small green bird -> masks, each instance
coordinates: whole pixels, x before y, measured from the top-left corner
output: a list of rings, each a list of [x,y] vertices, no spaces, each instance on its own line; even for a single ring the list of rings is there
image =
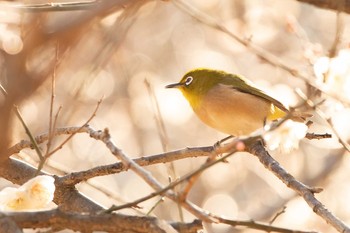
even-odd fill
[[[166,88],[178,88],[187,100],[198,117],[206,124],[224,133],[235,136],[246,135],[264,126],[267,120],[272,121],[284,117],[289,111],[283,104],[252,85],[249,81],[242,77],[234,74],[227,73],[223,71],[208,69],[197,69],[187,72],[179,83],[167,85]]]

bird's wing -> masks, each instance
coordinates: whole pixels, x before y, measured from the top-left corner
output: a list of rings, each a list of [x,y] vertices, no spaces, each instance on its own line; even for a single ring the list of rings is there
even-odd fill
[[[253,86],[250,82],[250,81],[244,78],[239,76],[239,79],[235,78],[237,83],[237,84],[234,85],[233,88],[242,92],[254,95],[267,101],[270,102],[276,107],[285,112],[287,112],[289,111],[282,103],[277,100],[266,94],[261,90]]]

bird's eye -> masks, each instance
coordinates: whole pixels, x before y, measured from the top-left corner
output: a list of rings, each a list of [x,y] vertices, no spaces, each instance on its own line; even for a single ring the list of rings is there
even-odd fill
[[[188,76],[185,81],[185,85],[188,86],[192,83],[193,79],[193,77],[192,76]]]

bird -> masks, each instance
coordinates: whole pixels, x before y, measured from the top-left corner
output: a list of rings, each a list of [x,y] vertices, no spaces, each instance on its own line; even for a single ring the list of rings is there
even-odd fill
[[[242,76],[225,72],[220,70],[204,68],[197,68],[186,73],[179,82],[167,85],[166,88],[176,88],[180,90],[192,108],[194,112],[199,118],[203,122],[207,125],[223,133],[235,136],[239,136],[248,135],[260,128],[264,127],[267,121],[275,121],[286,116],[289,112],[288,108],[280,102],[256,87],[249,80]]]

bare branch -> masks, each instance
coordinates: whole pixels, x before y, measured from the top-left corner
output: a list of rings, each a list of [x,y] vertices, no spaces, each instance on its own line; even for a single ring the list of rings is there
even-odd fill
[[[14,106],[14,110],[16,115],[20,121],[22,125],[25,130],[26,133],[30,139],[31,143],[33,146],[40,160],[43,160],[44,158],[42,154],[41,150],[38,145],[38,144],[35,139],[28,127],[23,118],[19,110],[18,106]]]
[[[328,210],[325,207],[320,201],[315,198],[314,193],[322,190],[316,188],[312,188],[305,185],[297,180],[283,168],[280,165],[277,161],[273,159],[265,149],[261,142],[256,142],[247,148],[249,152],[258,157],[259,161],[270,171],[284,183],[290,188],[297,192],[300,196],[304,198],[305,202],[309,205],[312,210],[329,224],[333,226],[337,231],[342,232],[350,232],[350,228],[346,224],[336,217]]]
[[[305,137],[306,138],[310,140],[315,139],[319,139],[317,140],[323,139],[332,138],[332,134],[327,133],[321,134],[311,133],[307,133]]]
[[[51,3],[38,3],[15,5],[10,5],[10,7],[12,7],[29,12],[38,12],[57,11],[69,11],[84,10],[88,10],[94,7],[97,7],[95,6],[101,2],[99,1],[81,1],[79,2],[71,2]]]
[[[223,223],[233,226],[245,226],[252,229],[263,230],[261,231],[271,232],[290,233],[317,233],[314,231],[303,231],[288,229],[286,228],[276,227],[269,224],[260,223],[252,220],[250,221],[235,221],[223,218],[224,217],[218,217],[218,218],[222,224]]]
[[[344,20],[340,12],[337,13],[336,26],[336,31],[334,40],[332,45],[330,49],[329,50],[329,57],[331,57],[331,58],[337,55],[338,49],[338,47],[341,41],[344,30]]]
[[[171,225],[162,220],[152,217],[141,217],[115,214],[89,215],[83,213],[69,212],[62,211],[58,208],[53,210],[36,212],[17,212],[7,213],[5,214],[15,221],[17,225],[23,228],[40,228],[69,229],[82,232],[103,231],[120,233],[124,232],[139,233],[162,233],[166,232],[173,233],[177,232],[171,227]],[[187,228],[189,229],[197,228],[201,229],[201,223],[198,221],[189,224],[195,225]],[[182,224],[185,226],[188,224]]]
[[[60,192],[67,193],[74,193],[75,190],[74,185],[82,181],[98,175],[110,174],[130,168],[130,164],[141,166],[153,164],[158,162],[171,161],[175,159],[182,158],[189,156],[211,156],[214,154],[227,152],[236,148],[230,144],[217,148],[213,147],[189,148],[173,152],[136,159],[131,162],[127,158],[127,161],[118,163],[108,166],[94,168],[90,170],[77,173],[73,173],[61,178],[56,177],[56,184],[58,188],[58,197]],[[308,203],[313,206],[314,211],[322,217],[330,220],[332,225],[338,225],[347,229],[345,225],[343,227],[341,221],[337,219],[328,211],[324,213],[325,210],[321,203],[314,198],[313,193],[321,191],[320,189],[312,188],[308,187],[297,181],[293,177],[280,167],[278,163],[271,158],[264,149],[261,144],[253,144],[246,149],[255,155],[259,157],[260,161],[289,187],[296,191],[305,198]],[[208,162],[204,164],[198,169],[190,173],[178,180],[163,188],[161,185],[154,182],[152,177],[146,177],[149,181],[158,191],[154,192],[147,196],[127,204],[109,209],[107,212],[129,207],[133,207],[142,202],[158,195],[164,195],[175,201],[179,201],[182,206],[201,219],[207,221],[220,221],[220,217],[210,214],[186,200],[181,201],[174,193],[166,192],[181,183],[200,173],[205,169],[227,158],[231,154],[227,154],[219,159]],[[112,143],[110,138],[106,132],[92,130],[89,126],[79,127],[74,128],[75,132],[87,132],[92,137],[96,139],[101,140],[109,147],[112,153],[120,155],[121,151]],[[256,139],[248,138],[244,140],[245,145],[250,145]],[[61,129],[54,132],[58,133],[71,132],[72,129],[65,130]],[[37,139],[49,138],[47,134]],[[72,203],[72,200],[69,201],[65,200],[65,203]]]
[[[95,117],[100,105],[102,101],[102,99],[100,99],[97,104],[95,109],[87,121],[82,125],[78,131],[88,125],[91,120]],[[56,152],[64,146],[76,133],[73,133],[69,135],[60,145],[56,147],[57,148],[53,150],[46,156],[48,157]]]
[[[1,216],[0,221],[0,232],[5,233],[20,233],[24,232],[18,227],[14,220],[6,216]]]
[[[350,13],[350,1],[348,0],[341,0],[337,1],[331,0],[297,0],[297,1],[313,5],[317,7],[332,10],[339,11],[347,13]]]

